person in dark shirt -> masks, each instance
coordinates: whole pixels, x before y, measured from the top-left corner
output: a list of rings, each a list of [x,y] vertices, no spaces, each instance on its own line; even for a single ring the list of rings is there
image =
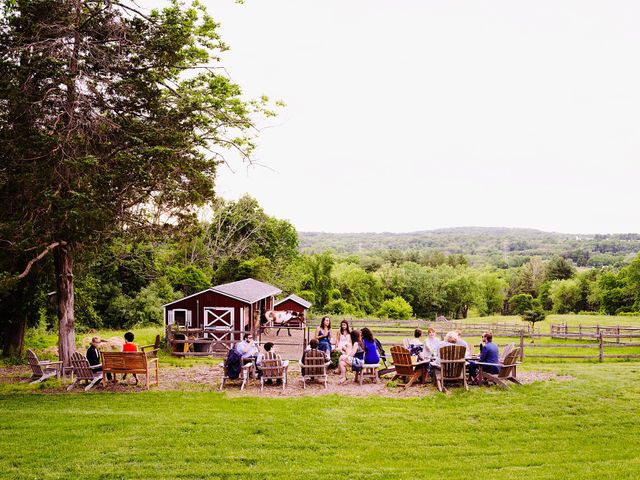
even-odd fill
[[[102,343],[101,337],[92,337],[91,344],[86,352],[86,356],[90,366],[93,367],[97,366],[96,368],[92,368],[93,371],[102,371],[101,360],[101,354],[98,348],[99,344]],[[111,374],[107,374],[107,379],[110,380],[111,378]]]
[[[499,373],[500,368],[499,365],[499,354],[498,347],[492,341],[492,332],[485,332],[482,337],[481,351],[479,361],[481,363],[495,364],[493,365],[482,365],[483,371],[495,374]],[[477,363],[473,361],[469,361],[469,374],[473,382],[478,383],[478,367]]]
[[[90,366],[101,365],[101,355],[98,347],[101,342],[100,337],[93,337],[91,340],[91,344],[86,352],[86,356]],[[97,371],[101,371],[102,367],[93,369],[93,370]]]

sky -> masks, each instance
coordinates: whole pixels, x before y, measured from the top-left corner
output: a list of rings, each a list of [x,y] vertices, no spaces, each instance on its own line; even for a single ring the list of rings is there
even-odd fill
[[[242,6],[231,0],[204,0],[209,12],[221,25],[222,38],[232,49],[223,55],[222,65],[249,98],[264,94],[287,103],[276,118],[261,121],[254,167],[232,161],[220,171],[216,192],[224,198],[235,199],[247,193],[256,198],[268,214],[291,221],[299,231],[352,232],[403,232],[461,226],[527,227],[569,233],[639,232],[640,114],[640,2],[635,1],[397,0],[247,0]]]

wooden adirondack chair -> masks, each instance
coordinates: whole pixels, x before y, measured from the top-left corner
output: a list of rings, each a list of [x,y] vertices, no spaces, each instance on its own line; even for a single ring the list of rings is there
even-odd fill
[[[38,383],[54,376],[60,378],[63,362],[59,361],[39,361],[36,355],[32,350],[28,349],[27,352],[27,357],[28,363],[32,371],[31,384]]]
[[[506,345],[503,350],[499,358],[500,363],[504,363],[504,361],[509,353],[515,348],[515,343],[511,343],[507,345]]]
[[[287,381],[287,375],[289,363],[289,360],[282,361],[280,356],[272,352],[266,352],[259,367],[261,374],[261,390],[263,390],[265,381],[268,380],[281,380],[283,390],[285,389]]]
[[[446,392],[444,384],[446,382],[461,381],[467,391],[468,389],[465,367],[466,363],[465,357],[466,347],[457,345],[447,345],[440,348],[439,353],[440,360],[439,364],[434,365],[434,380],[439,391]]]
[[[101,365],[90,366],[86,357],[82,354],[78,352],[73,352],[71,359],[71,365],[73,369],[73,374],[75,378],[72,384],[67,387],[67,391],[68,391],[75,387],[79,381],[84,381],[89,384],[85,386],[84,390],[87,391],[103,379],[103,372],[95,370],[102,367]]]
[[[507,389],[509,386],[507,382],[510,381],[520,385],[520,383],[517,379],[517,374],[516,369],[519,362],[517,360],[520,354],[520,347],[516,347],[512,349],[500,363],[500,370],[498,374],[491,374],[483,371],[482,367],[483,363],[478,363],[480,370],[480,378],[485,381],[494,383],[499,386]]]
[[[401,346],[392,346],[390,350],[391,352],[393,364],[395,368],[395,374],[392,380],[395,380],[400,377],[404,378],[406,383],[402,386],[406,388],[410,386],[416,381],[424,378],[425,369],[420,368],[416,369],[408,349]]]
[[[226,364],[226,360],[219,366],[222,368],[223,372],[220,388],[221,392],[222,391],[226,383],[231,380],[231,381],[240,380],[242,381],[240,390],[243,390],[248,382],[248,380],[255,377],[255,364],[253,361],[242,365],[240,375],[237,379],[231,379],[228,375]]]
[[[303,383],[303,388],[306,388],[306,379],[314,380],[319,377],[324,383],[325,389],[328,388],[328,380],[327,369],[331,362],[327,360],[323,352],[316,349],[311,349],[305,353],[304,361],[298,361],[301,368],[301,375]]]
[[[160,335],[156,335],[155,341],[154,344],[152,344],[139,347],[141,351],[146,353],[148,358],[155,358],[157,357],[160,346]]]

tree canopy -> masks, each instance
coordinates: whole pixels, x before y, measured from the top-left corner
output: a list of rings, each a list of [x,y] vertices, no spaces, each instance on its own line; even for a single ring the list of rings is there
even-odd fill
[[[254,146],[253,114],[272,115],[266,107],[266,97],[253,102],[242,99],[240,87],[228,79],[219,67],[220,54],[228,48],[219,37],[218,25],[197,2],[188,7],[174,0],[167,7],[147,13],[140,11],[133,2],[113,2],[106,0],[5,0],[0,7],[0,157],[4,158],[0,169],[0,247],[2,255],[17,259],[2,265],[6,276],[22,281],[37,263],[53,252],[60,327],[59,353],[66,362],[73,349],[74,313],[74,256],[78,251],[96,249],[118,237],[176,230],[196,220],[196,208],[213,199],[216,167],[233,151],[247,160]]]

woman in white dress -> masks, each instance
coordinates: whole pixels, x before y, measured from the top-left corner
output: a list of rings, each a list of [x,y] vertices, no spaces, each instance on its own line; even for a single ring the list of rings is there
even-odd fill
[[[346,320],[341,320],[340,327],[336,334],[335,340],[336,350],[345,353],[351,349],[352,345],[350,333],[351,333],[349,325]]]

